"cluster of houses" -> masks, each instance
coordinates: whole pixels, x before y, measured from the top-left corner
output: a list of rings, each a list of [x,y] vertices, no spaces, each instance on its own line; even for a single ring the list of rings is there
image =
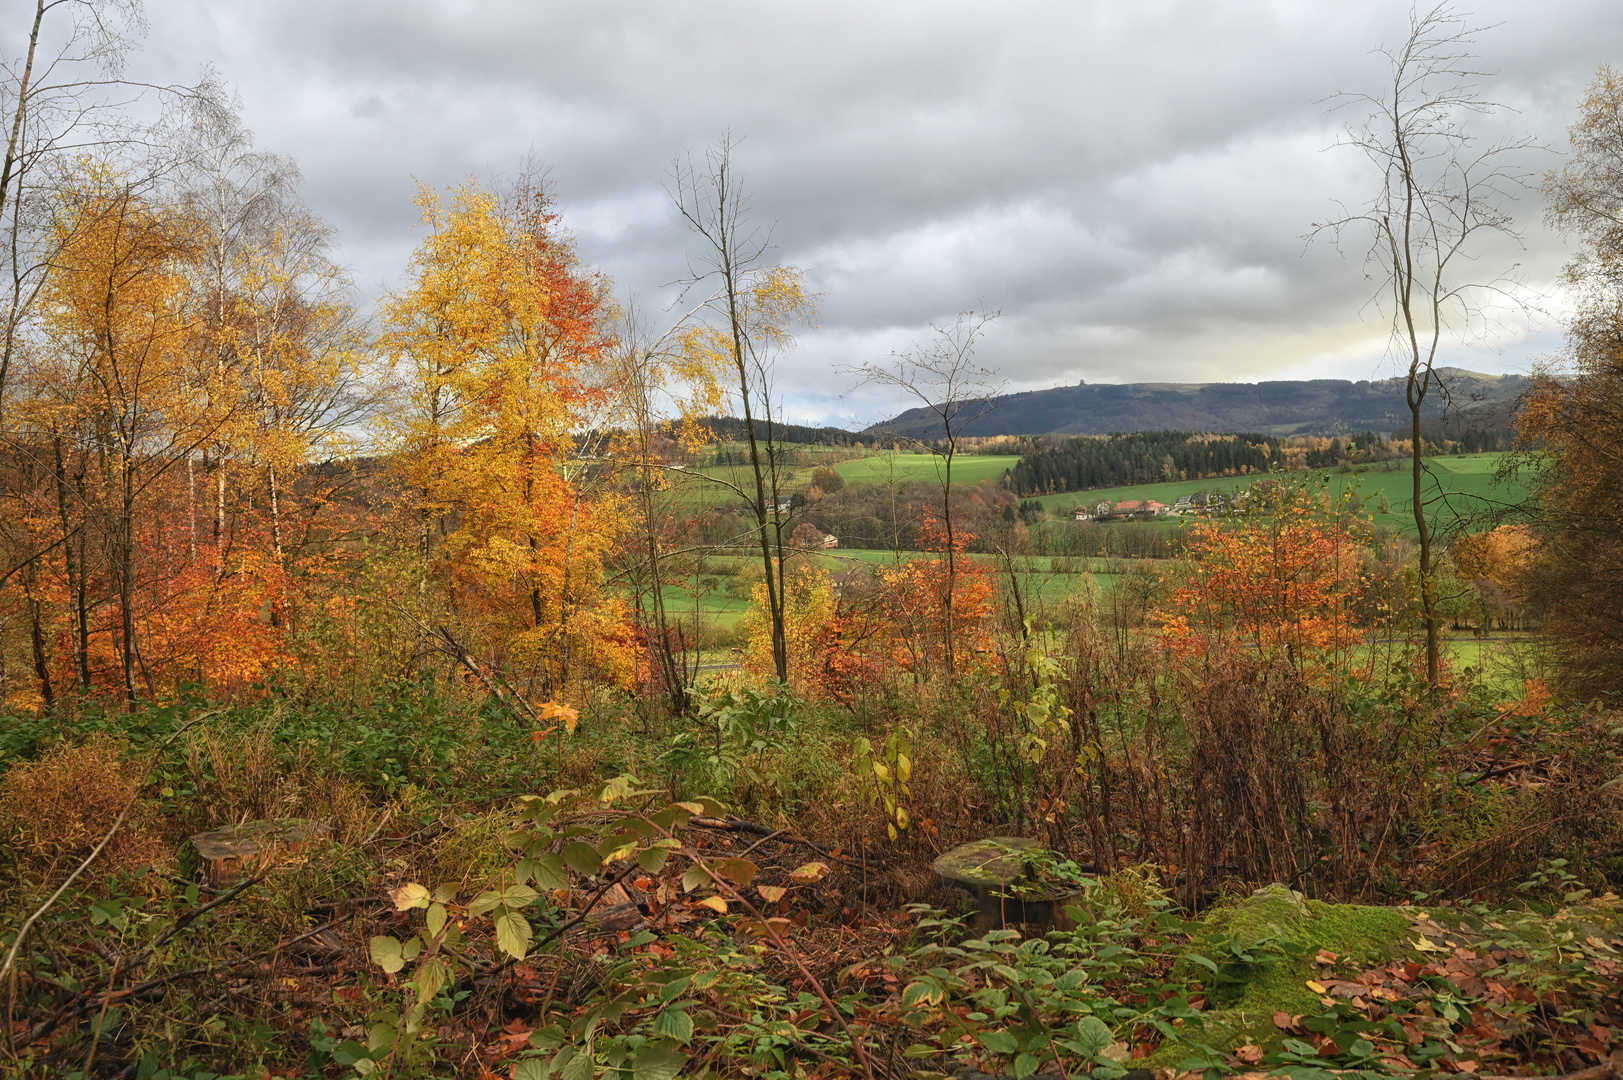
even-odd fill
[[[1073,512],[1074,521],[1143,520],[1159,517],[1221,514],[1244,505],[1249,498],[1249,492],[1240,491],[1231,496],[1220,493],[1188,495],[1178,498],[1174,504],[1167,504],[1154,500],[1099,501],[1096,505],[1077,507]]]

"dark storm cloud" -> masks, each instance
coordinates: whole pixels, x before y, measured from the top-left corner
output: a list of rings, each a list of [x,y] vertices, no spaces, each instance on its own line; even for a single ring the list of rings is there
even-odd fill
[[[155,9],[141,71],[173,80],[211,62],[238,89],[261,146],[299,159],[312,203],[336,225],[363,290],[396,284],[415,238],[414,181],[435,185],[508,171],[530,149],[549,165],[584,254],[650,307],[684,270],[687,239],[659,185],[674,154],[701,151],[726,129],[743,138],[737,156],[784,260],[803,266],[823,298],[821,318],[783,370],[782,389],[801,415],[874,419],[889,403],[840,399],[835,364],[880,358],[981,299],[1008,312],[984,350],[1012,383],[1385,375],[1383,327],[1365,307],[1361,254],[1299,239],[1337,197],[1355,199],[1370,186],[1366,165],[1349,151],[1324,152],[1341,125],[1323,101],[1337,90],[1375,88],[1383,70],[1369,49],[1403,36],[1407,9],[1397,4],[1261,3],[783,4],[631,2],[588,4],[170,0]],[[1482,64],[1501,72],[1489,91],[1521,111],[1486,120],[1485,133],[1533,131],[1558,146],[1578,95],[1623,32],[1623,10],[1613,3],[1498,4],[1480,7]],[[1455,350],[1450,359],[1483,369],[1512,370],[1559,340],[1554,328],[1508,318],[1489,338]],[[1566,251],[1539,227],[1536,197],[1520,206],[1528,248],[1494,253],[1536,288],[1549,288]]]

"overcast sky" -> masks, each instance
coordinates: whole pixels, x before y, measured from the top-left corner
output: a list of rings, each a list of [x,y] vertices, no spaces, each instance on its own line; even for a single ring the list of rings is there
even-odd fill
[[[1408,7],[1398,3],[1222,2],[899,3],[548,2],[501,0],[164,0],[149,5],[150,32],[131,74],[184,82],[210,64],[236,90],[259,147],[297,159],[310,203],[339,229],[342,253],[366,297],[396,287],[418,233],[412,186],[508,173],[529,150],[548,165],[584,258],[658,314],[692,246],[661,185],[674,155],[702,151],[729,130],[759,218],[774,225],[778,259],[801,266],[822,298],[820,318],[782,369],[781,388],[797,418],[864,424],[890,412],[893,403],[870,394],[848,396],[838,365],[884,358],[967,306],[1004,309],[981,354],[1019,390],[1069,383],[1388,376],[1385,324],[1368,307],[1361,246],[1345,252],[1300,239],[1341,198],[1355,201],[1372,190],[1370,165],[1350,150],[1327,150],[1343,124],[1323,100],[1340,90],[1378,89],[1384,64],[1370,49],[1405,36]],[[1482,122],[1484,136],[1534,133],[1557,151],[1526,161],[1537,172],[1557,163],[1577,100],[1623,38],[1623,5],[1611,0],[1477,4],[1482,64],[1498,72],[1487,92],[1518,110]],[[1483,371],[1516,371],[1560,344],[1559,319],[1506,319],[1486,339],[1451,348],[1448,361]],[[1529,287],[1550,293],[1568,250],[1542,227],[1536,193],[1516,207],[1526,249],[1487,252],[1483,266],[1518,263]]]

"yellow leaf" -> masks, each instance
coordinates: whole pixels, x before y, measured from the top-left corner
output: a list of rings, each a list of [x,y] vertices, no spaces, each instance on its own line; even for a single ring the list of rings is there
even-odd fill
[[[1419,935],[1413,944],[1415,949],[1422,952],[1449,952],[1447,948],[1432,941],[1424,935]]]
[[[828,874],[829,870],[828,866],[821,862],[811,862],[796,869],[790,875],[791,879],[802,882],[815,882]]]
[[[1307,980],[1305,985],[1310,990],[1317,994],[1322,995],[1328,993],[1328,988],[1319,982],[1312,980]]]
[[[403,911],[419,908],[427,908],[429,901],[429,890],[421,884],[415,883],[409,883],[389,892],[397,910]]]
[[[544,720],[561,719],[569,733],[574,733],[578,724],[579,713],[577,709],[556,701],[549,701],[541,705],[537,712],[539,717]]]
[[[696,902],[698,906],[702,906],[713,910],[724,915],[728,911],[727,901],[721,897],[717,896],[710,896]]]
[[[756,888],[757,893],[765,900],[770,903],[776,903],[782,900],[787,893],[787,889],[783,887],[766,885],[761,885]]]

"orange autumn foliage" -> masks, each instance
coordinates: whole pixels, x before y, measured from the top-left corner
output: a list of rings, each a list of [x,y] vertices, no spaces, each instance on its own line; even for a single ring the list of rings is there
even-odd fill
[[[967,549],[975,536],[959,528],[952,539],[956,557],[950,565],[945,557],[911,559],[879,572],[879,592],[868,616],[873,624],[868,638],[870,654],[877,650],[884,662],[920,678],[943,671],[969,672],[983,666],[995,621],[997,589],[996,572],[991,565],[968,556]],[[920,548],[944,554],[947,541],[944,526],[927,510],[920,528]],[[947,664],[949,602],[953,617],[953,664]]]
[[[1357,639],[1356,612],[1368,582],[1363,566],[1360,530],[1345,518],[1326,518],[1312,500],[1297,500],[1279,508],[1270,520],[1228,525],[1203,521],[1191,526],[1184,547],[1191,561],[1187,575],[1170,592],[1159,609],[1163,640],[1176,655],[1191,658],[1217,647],[1246,648],[1265,655],[1284,654],[1300,664],[1330,654],[1345,655]]]

